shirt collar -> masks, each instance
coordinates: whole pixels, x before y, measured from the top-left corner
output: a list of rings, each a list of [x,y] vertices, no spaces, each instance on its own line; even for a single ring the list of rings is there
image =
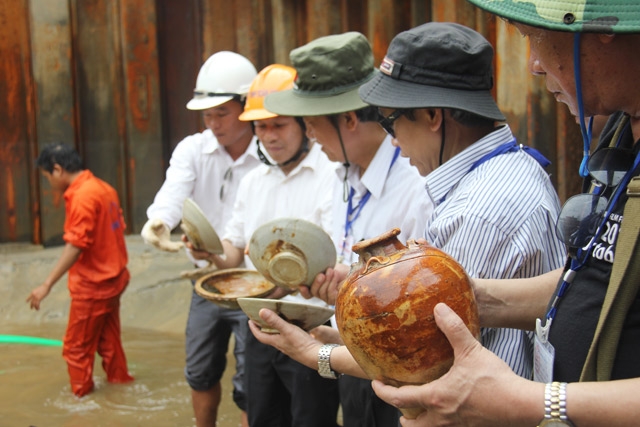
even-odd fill
[[[426,177],[426,188],[433,202],[437,205],[462,178],[467,174],[473,163],[499,146],[512,140],[514,137],[508,125],[503,125],[484,137],[474,143],[437,168]]]
[[[261,162],[258,155],[258,141],[256,136],[254,135],[249,145],[245,151],[236,161],[236,163],[244,163],[250,158],[259,162]]]
[[[381,144],[364,174],[361,179],[362,183],[373,196],[378,199],[381,197],[383,189],[389,173],[392,160],[393,160],[396,148],[391,144],[391,136],[387,135]]]
[[[204,142],[201,147],[201,154],[210,154],[216,151],[224,151],[213,133],[210,129],[205,129],[202,133],[204,137]]]
[[[217,139],[210,129],[207,129],[202,132],[205,136],[205,141],[202,145],[201,152],[203,154],[211,154],[215,152],[222,154],[229,155],[224,148],[217,140]],[[251,141],[244,152],[234,163],[238,164],[242,164],[246,162],[248,157],[253,157],[253,159],[260,161],[257,153],[258,149],[257,138],[254,134]]]
[[[367,169],[364,174],[360,178],[360,168],[356,165],[350,165],[347,180],[350,188],[354,188],[358,197],[362,196],[367,190],[376,198],[380,198],[388,175],[390,171],[390,164],[394,156],[396,148],[391,144],[392,137],[387,135],[380,145]],[[345,166],[339,163],[336,167],[336,174],[341,181],[343,180],[345,171]]]

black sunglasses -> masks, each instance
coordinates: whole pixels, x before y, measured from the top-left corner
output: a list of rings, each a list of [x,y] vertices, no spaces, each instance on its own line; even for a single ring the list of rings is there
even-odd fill
[[[602,223],[608,206],[608,199],[602,195],[607,188],[616,188],[625,176],[633,166],[634,156],[630,150],[618,148],[605,148],[595,152],[589,160],[588,167],[594,189],[593,193],[576,195],[566,201],[559,215],[556,225],[557,234],[567,247],[571,256],[575,257],[577,250],[588,245],[595,235]]]
[[[395,138],[394,123],[397,119],[406,114],[410,110],[402,109],[397,109],[390,114],[390,115],[386,117],[381,113],[380,109],[378,109],[378,122],[386,132],[394,138]]]

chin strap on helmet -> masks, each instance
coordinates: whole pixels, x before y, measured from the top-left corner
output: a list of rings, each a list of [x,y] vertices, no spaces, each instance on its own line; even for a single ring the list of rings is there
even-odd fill
[[[347,181],[350,164],[348,160],[346,151],[341,134],[338,121],[338,115],[332,115],[328,116],[330,121],[336,130],[337,132],[344,159],[343,165],[345,168],[345,172],[343,180],[343,201],[346,203],[349,199],[349,186]]]

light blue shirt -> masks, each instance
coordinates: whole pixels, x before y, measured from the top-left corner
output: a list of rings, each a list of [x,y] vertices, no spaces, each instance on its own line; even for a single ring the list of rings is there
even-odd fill
[[[436,207],[425,229],[425,239],[454,257],[466,270],[470,277],[499,279],[533,277],[558,268],[564,264],[566,253],[564,246],[555,234],[555,224],[560,208],[560,203],[547,173],[533,158],[522,150],[499,155],[488,160],[469,173],[470,166],[478,159],[514,138],[508,126],[502,126],[464,150],[428,175],[426,189]],[[509,329],[482,328],[482,344],[509,364],[517,375],[530,378],[532,370],[532,335],[525,331]]]

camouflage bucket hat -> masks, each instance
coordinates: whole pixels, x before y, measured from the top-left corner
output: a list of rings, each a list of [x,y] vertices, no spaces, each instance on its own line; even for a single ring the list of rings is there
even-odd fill
[[[358,95],[358,88],[373,77],[375,73],[372,49],[366,37],[358,32],[349,32],[341,34],[321,37],[291,51],[290,60],[297,73],[293,89],[270,94],[265,99],[265,108],[278,115],[295,116],[316,116],[334,114],[357,110],[367,106]]]
[[[487,11],[506,19],[532,26],[551,30],[571,32],[616,33],[640,33],[640,3],[636,0],[467,0],[471,3]]]

